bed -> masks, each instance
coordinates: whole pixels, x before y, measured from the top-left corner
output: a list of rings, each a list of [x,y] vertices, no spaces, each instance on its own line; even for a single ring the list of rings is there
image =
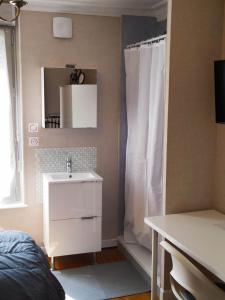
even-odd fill
[[[48,261],[41,249],[37,246],[32,238],[26,233],[15,231],[1,231],[0,234],[0,299],[3,300],[65,300],[65,294],[63,288],[54,276],[49,269]]]

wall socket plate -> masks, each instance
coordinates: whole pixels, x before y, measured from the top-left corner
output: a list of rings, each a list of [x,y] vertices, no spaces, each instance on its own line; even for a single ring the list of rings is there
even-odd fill
[[[38,147],[39,145],[39,138],[37,137],[29,137],[29,146],[32,147]]]
[[[29,123],[28,126],[28,132],[31,133],[37,133],[39,128],[39,127],[38,123]]]

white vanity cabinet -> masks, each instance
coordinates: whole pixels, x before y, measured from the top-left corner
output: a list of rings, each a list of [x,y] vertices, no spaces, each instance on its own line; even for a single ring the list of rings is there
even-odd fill
[[[102,227],[102,178],[93,172],[88,173],[75,173],[71,174],[72,178],[69,178],[69,174],[65,173],[65,177],[54,174],[43,174],[43,209],[44,243],[48,256],[51,257],[68,255],[101,251],[102,237],[101,229]]]

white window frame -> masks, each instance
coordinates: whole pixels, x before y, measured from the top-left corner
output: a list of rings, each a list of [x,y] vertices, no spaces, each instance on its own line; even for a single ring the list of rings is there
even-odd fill
[[[20,60],[20,49],[17,43],[17,30],[15,26],[5,25],[0,24],[0,29],[5,29],[10,30],[11,34],[12,57],[13,75],[13,81],[12,79],[13,85],[13,111],[15,120],[15,124],[14,124],[16,132],[16,150],[15,148],[16,156],[17,183],[16,192],[16,201],[13,201],[9,204],[4,205],[0,205],[0,209],[22,208],[27,206],[24,200],[24,180],[23,147],[23,135],[22,112],[21,89],[20,80],[21,76],[19,71],[22,68],[18,68],[18,63]]]

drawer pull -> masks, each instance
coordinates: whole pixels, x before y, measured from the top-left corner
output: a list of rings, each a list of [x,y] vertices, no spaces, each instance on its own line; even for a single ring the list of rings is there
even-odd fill
[[[97,217],[95,216],[92,216],[88,217],[83,217],[80,219],[85,220],[91,220]]]

